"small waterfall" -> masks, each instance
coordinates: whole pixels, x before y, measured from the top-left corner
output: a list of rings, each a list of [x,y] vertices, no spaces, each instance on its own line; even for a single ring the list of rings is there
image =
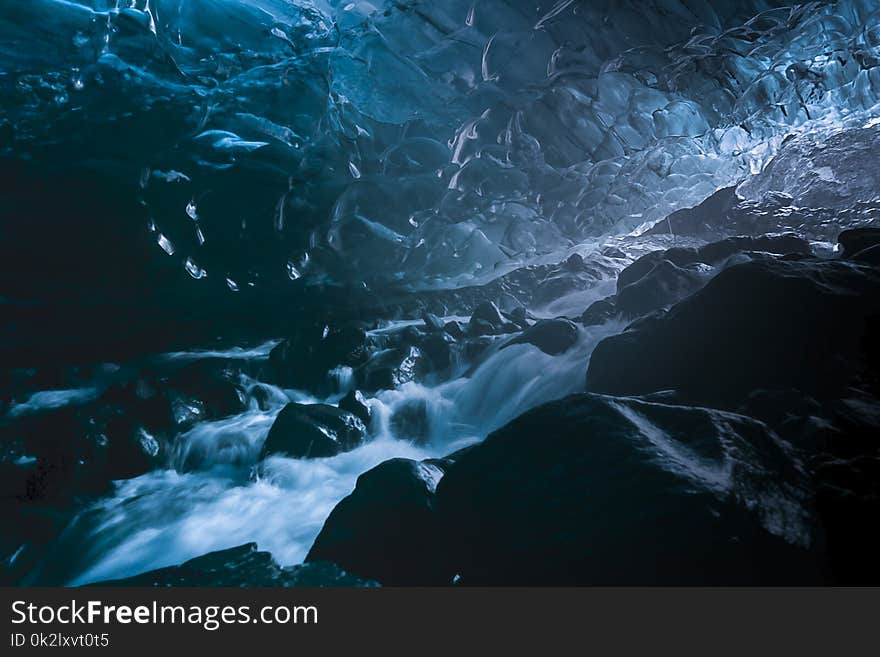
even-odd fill
[[[115,494],[81,515],[76,541],[86,546],[77,570],[67,576],[71,585],[122,577],[182,562],[205,553],[253,541],[285,565],[301,563],[333,507],[352,490],[359,475],[389,458],[436,459],[480,440],[528,409],[583,389],[585,368],[592,350],[601,339],[622,329],[618,322],[580,329],[576,343],[564,353],[553,357],[530,345],[522,344],[502,348],[506,338],[499,336],[475,369],[458,371],[452,379],[432,386],[411,381],[397,389],[381,391],[368,401],[373,414],[369,440],[364,446],[331,458],[293,459],[275,455],[259,462],[261,447],[278,412],[288,401],[335,403],[340,394],[322,400],[297,390],[283,390],[244,376],[241,381],[251,396],[258,385],[264,392],[260,406],[252,399],[250,408],[240,415],[199,424],[178,436],[172,448],[169,468],[117,483]],[[565,307],[581,308],[609,292],[613,281],[604,281],[592,289],[538,310],[537,315],[552,316]],[[353,373],[339,368],[333,372],[340,392],[353,388]],[[414,322],[403,322],[383,330],[394,330]]]

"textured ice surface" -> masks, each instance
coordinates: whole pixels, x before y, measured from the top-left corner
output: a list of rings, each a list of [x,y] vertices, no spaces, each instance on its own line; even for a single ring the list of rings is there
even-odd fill
[[[441,2],[364,0],[8,0],[0,6],[0,147],[5,155],[98,168],[139,183],[157,245],[156,257],[175,257],[192,277],[220,281],[233,293],[250,285],[335,281],[373,285],[395,281],[420,286],[461,284],[494,276],[524,261],[604,234],[627,232],[761,170],[786,138],[810,131],[813,139],[872,120],[880,94],[880,1],[844,0],[781,8],[763,0],[709,3],[680,0],[445,0]],[[853,175],[840,182],[833,157],[827,164],[811,166],[784,185],[856,194],[866,184]]]

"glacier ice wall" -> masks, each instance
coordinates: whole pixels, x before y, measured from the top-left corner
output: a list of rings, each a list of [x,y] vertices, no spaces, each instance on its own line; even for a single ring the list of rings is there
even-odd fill
[[[0,154],[58,166],[95,168],[120,181],[136,181],[159,257],[174,257],[191,277],[221,282],[236,292],[252,286],[334,282],[371,286],[392,283],[420,286],[464,284],[497,275],[522,262],[610,233],[629,232],[762,169],[787,137],[801,133],[823,134],[866,122],[880,99],[880,0],[843,0],[782,7],[765,0],[711,3],[688,0],[446,0],[439,2],[415,0],[1,0],[0,10]]]

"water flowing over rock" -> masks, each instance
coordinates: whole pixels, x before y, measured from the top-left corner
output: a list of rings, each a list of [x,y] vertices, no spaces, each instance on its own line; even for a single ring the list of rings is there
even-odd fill
[[[384,585],[407,584],[447,584],[441,565],[426,559],[426,555],[433,555],[441,538],[433,519],[433,502],[436,485],[444,471],[436,465],[395,458],[386,462],[359,477],[354,492],[336,507],[310,550],[307,561],[326,561],[349,564],[350,570],[380,580]]]
[[[363,441],[366,430],[362,420],[346,411],[330,406],[321,404],[307,405],[292,403],[284,408],[275,420],[263,446],[264,455],[281,454],[294,458],[317,458],[334,456],[340,452],[353,449]]]
[[[880,2],[873,0],[695,2],[691,0],[21,0],[0,5],[0,519],[0,584],[262,585],[701,584],[877,584],[879,543],[866,531],[878,516],[880,351]]]
[[[535,346],[550,355],[555,355],[565,351],[575,344],[578,335],[577,328],[574,323],[566,319],[553,319],[551,320],[541,320],[534,325],[526,329],[518,336],[506,342],[502,347],[503,348],[517,344],[530,344]]]
[[[456,580],[469,585],[514,584],[651,584],[695,582],[725,584],[756,582],[816,581],[820,575],[809,549],[811,538],[795,455],[763,424],[736,414],[594,395],[578,395],[542,406],[489,436],[485,442],[456,455],[440,471],[431,462],[389,461],[362,477],[354,491],[328,518],[309,558],[333,560],[356,573],[390,584],[423,584]]]

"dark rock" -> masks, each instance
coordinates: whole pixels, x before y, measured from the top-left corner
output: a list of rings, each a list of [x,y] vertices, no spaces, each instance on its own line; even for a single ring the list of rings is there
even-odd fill
[[[875,396],[840,399],[833,406],[832,431],[826,431],[827,440],[823,451],[816,460],[814,482],[817,488],[816,503],[820,521],[825,531],[830,567],[837,583],[845,585],[877,584],[880,580],[880,567],[876,558],[880,545],[880,537],[876,531],[865,531],[880,514],[880,404]]]
[[[527,309],[523,306],[519,306],[512,309],[510,312],[506,313],[506,317],[512,322],[523,329],[528,328],[529,324],[528,322],[529,316]]]
[[[766,260],[737,265],[721,272],[697,293],[676,305],[666,314],[601,342],[592,355],[587,376],[588,390],[613,394],[641,394],[675,388],[699,400],[744,399],[752,390],[777,387],[794,388],[818,397],[834,395],[862,375],[866,365],[865,346],[870,318],[880,313],[880,271],[843,261],[790,261]]]
[[[579,272],[584,270],[586,265],[582,256],[576,253],[574,253],[567,258],[562,264],[562,266],[566,271]]]
[[[339,408],[350,413],[361,420],[366,427],[370,426],[372,416],[370,408],[363,395],[359,390],[351,390],[338,403]]]
[[[104,492],[112,479],[126,478],[142,474],[162,465],[165,457],[162,441],[149,432],[135,419],[128,416],[126,410],[97,403],[54,409],[18,419],[3,426],[0,439],[5,444],[7,452],[36,460],[26,468],[28,485],[25,495],[29,500],[48,500]]]
[[[852,260],[862,263],[869,264],[875,266],[880,266],[880,243],[866,248],[856,253],[852,256]]]
[[[281,342],[270,352],[269,365],[276,381],[285,386],[316,390],[328,385],[328,372],[340,365],[355,368],[366,362],[369,357],[370,347],[365,329],[361,324],[349,323],[336,326],[328,326],[319,324],[302,327],[295,336]]]
[[[98,405],[102,415],[119,414],[138,423],[152,433],[179,431],[199,421],[226,417],[244,412],[247,408],[245,393],[239,384],[240,372],[222,359],[203,359],[166,371],[147,371],[136,377],[117,382],[109,386],[100,397]]]
[[[97,456],[96,463],[101,465],[112,479],[123,479],[137,476],[161,466],[165,460],[165,452],[163,441],[144,429],[122,416],[115,416],[102,427],[102,432],[98,437],[98,444],[104,449]]]
[[[444,328],[444,324],[442,320],[434,314],[430,313],[424,313],[422,317],[424,323],[426,327],[429,331],[436,332],[442,331]]]
[[[577,326],[569,320],[562,318],[541,320],[504,344],[501,349],[517,344],[530,344],[550,355],[555,355],[565,352],[574,345],[577,340],[578,334]]]
[[[610,296],[592,303],[584,312],[581,317],[581,323],[585,326],[594,326],[603,324],[618,315],[615,300],[615,296]]]
[[[161,386],[160,382],[146,378],[138,378],[110,386],[99,399],[99,403],[105,407],[114,408],[141,423],[151,431],[162,431],[175,426],[180,416],[175,414],[173,402],[175,398],[180,401],[182,396]]]
[[[179,394],[199,401],[203,404],[206,417],[213,419],[225,417],[241,413],[246,409],[245,397],[238,383],[240,372],[222,359],[202,359],[181,367],[168,377],[167,386]]]
[[[738,411],[743,414],[760,420],[773,427],[777,427],[793,416],[805,417],[822,414],[822,406],[817,400],[805,395],[802,391],[792,388],[778,388],[769,390],[755,390],[749,393],[748,397],[740,406]]]
[[[448,334],[453,338],[457,340],[463,338],[465,334],[459,322],[455,320],[448,322],[444,325],[444,331]]]
[[[0,475],[2,479],[0,486],[0,505],[25,506],[68,508],[81,498],[95,497],[112,492],[111,477],[91,463],[73,459],[61,450],[55,453],[36,457],[30,456],[28,461],[19,463],[4,461],[0,462]]]
[[[733,255],[740,252],[762,252],[781,256],[795,254],[802,256],[809,256],[813,255],[809,241],[793,233],[786,233],[777,235],[763,235],[755,237],[747,236],[737,236],[710,243],[700,247],[697,251],[699,261],[708,264],[716,264]]]
[[[667,260],[661,260],[647,273],[636,281],[627,285],[618,291],[615,304],[617,311],[628,317],[636,317],[680,301],[701,287],[705,278],[697,271],[680,267]]]
[[[473,336],[494,335],[518,331],[519,327],[505,319],[495,304],[491,302],[483,302],[476,307],[467,325],[467,334]]]
[[[706,236],[710,239],[718,234],[717,224],[720,217],[728,213],[733,206],[740,200],[736,192],[736,186],[732,186],[717,191],[695,207],[684,209],[674,212],[665,218],[657,222],[646,234],[651,235],[667,234],[680,235],[687,235],[699,237]]]
[[[781,256],[788,254],[798,254],[804,256],[813,255],[809,241],[792,233],[776,235],[737,236],[711,242],[700,247],[676,247],[661,251],[651,252],[641,257],[618,274],[617,287],[618,293],[624,288],[636,282],[653,271],[655,267],[665,260],[682,269],[694,264],[716,265],[739,253],[751,252],[766,253]]]
[[[413,346],[383,350],[372,356],[368,362],[357,371],[357,379],[362,387],[368,391],[374,391],[398,388],[406,383],[420,379],[429,368],[426,363],[421,350]]]
[[[870,226],[866,226],[842,231],[838,237],[838,242],[841,248],[841,258],[851,258],[857,253],[875,245],[880,244],[880,227]]]
[[[797,472],[786,450],[762,424],[735,414],[585,394],[553,402],[526,413],[460,456],[439,483],[435,500],[436,522],[446,539],[439,561],[447,560],[447,575],[459,575],[466,585],[545,585],[772,584],[817,582],[820,578],[812,553],[771,533],[764,526],[785,531],[792,542],[805,539]],[[405,582],[424,581],[425,571],[418,571]],[[398,537],[385,543],[398,555]]]
[[[471,321],[479,320],[484,321],[491,325],[499,325],[503,323],[503,318],[499,310],[495,304],[491,302],[483,302],[476,307],[471,316]]]
[[[619,273],[617,280],[617,292],[636,282],[649,273],[660,263],[667,260],[679,266],[686,266],[697,261],[697,249],[687,249],[677,248],[664,251],[653,251],[639,258]]]
[[[429,335],[420,340],[419,347],[421,352],[427,360],[426,370],[434,373],[446,371],[452,364],[454,359],[453,354],[455,348],[456,342],[452,336],[445,332],[437,332]]]
[[[322,404],[306,404],[290,403],[282,409],[271,428],[262,449],[262,457],[274,454],[283,454],[293,458],[313,458],[328,457],[353,449],[361,444],[365,438],[366,430],[363,422],[351,413],[333,406]]]
[[[603,255],[609,258],[616,259],[628,259],[629,256],[623,251],[616,247],[605,247],[602,251]]]
[[[309,552],[305,562],[324,561],[338,564],[344,569],[359,576],[377,580],[384,585],[433,585],[448,584],[451,580],[443,566],[440,538],[433,514],[434,494],[437,482],[443,474],[439,467],[406,459],[391,459],[361,475],[353,492],[334,508]]]
[[[395,334],[392,334],[394,339],[394,343],[399,346],[408,346],[420,344],[425,334],[416,327],[409,325],[411,326],[406,326]]]
[[[467,324],[467,334],[470,336],[478,336],[493,335],[497,333],[496,326],[485,320],[472,318]]]
[[[280,567],[269,552],[260,552],[254,542],[238,547],[217,551],[189,560],[181,565],[163,568],[124,579],[100,582],[92,585],[98,587],[281,587],[303,586],[320,587],[345,586],[376,586],[374,582],[349,575],[333,564],[318,562],[300,566]]]

